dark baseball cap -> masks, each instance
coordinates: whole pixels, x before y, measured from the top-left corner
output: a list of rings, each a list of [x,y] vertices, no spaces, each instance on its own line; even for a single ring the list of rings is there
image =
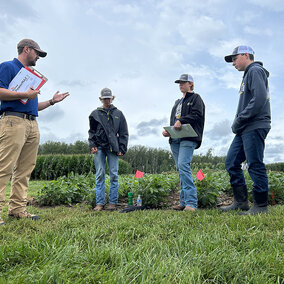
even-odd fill
[[[232,56],[236,56],[235,55],[248,53],[249,54],[254,54],[254,53],[253,49],[249,46],[239,46],[237,47],[233,50],[233,51],[231,55],[228,55],[224,57],[225,61],[228,62],[233,62],[232,60]]]
[[[194,82],[193,79],[193,77],[191,75],[187,74],[182,74],[179,79],[175,81],[175,83],[186,82]]]
[[[101,95],[100,99],[105,99],[110,98],[112,99],[113,97],[112,92],[109,88],[105,88],[101,90]]]
[[[37,51],[39,56],[41,57],[45,57],[47,54],[47,52],[43,51],[40,47],[37,42],[36,42],[31,39],[23,39],[18,43],[17,48],[28,46],[30,48],[32,48]]]

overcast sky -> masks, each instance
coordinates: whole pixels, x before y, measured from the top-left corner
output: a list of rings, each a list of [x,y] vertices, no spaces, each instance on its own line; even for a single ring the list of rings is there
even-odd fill
[[[266,141],[265,162],[284,162],[284,97],[282,88],[284,71],[283,60],[284,36],[284,0],[259,0],[237,1],[215,0],[160,0],[129,1],[111,0],[98,1],[94,0],[0,0],[0,62],[7,61],[17,57],[16,45],[22,38],[31,38],[38,42],[40,47],[49,54],[37,62],[36,68],[49,79],[41,90],[40,101],[49,100],[58,89],[63,92],[69,91],[71,95],[64,101],[39,113],[39,123],[41,135],[41,143],[51,140],[72,143],[78,140],[87,140],[89,124],[88,117],[91,112],[100,105],[99,97],[101,88],[109,87],[116,97],[113,104],[123,111],[128,122],[130,137],[129,144],[169,149],[168,140],[161,135],[162,127],[169,124],[170,111],[176,99],[181,97],[178,85],[173,82],[183,73],[190,73],[195,81],[195,91],[200,94],[206,104],[206,119],[203,144],[195,153],[206,154],[211,147],[214,155],[225,155],[232,139],[231,126],[237,108],[239,87],[243,73],[237,71],[231,64],[224,62],[224,56],[230,54],[237,45],[249,45],[255,50],[255,60],[264,62],[264,66],[270,73],[270,85],[272,116],[272,128]]]

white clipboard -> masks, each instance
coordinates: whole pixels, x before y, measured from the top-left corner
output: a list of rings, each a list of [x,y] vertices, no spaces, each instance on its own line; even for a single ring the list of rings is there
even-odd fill
[[[31,87],[36,90],[40,89],[47,81],[47,78],[39,72],[34,69],[35,68],[29,67],[22,67],[20,70],[10,83],[8,89],[13,91],[20,92],[25,92]],[[20,100],[23,104],[27,104],[28,99],[20,99]]]
[[[197,133],[195,131],[190,124],[182,124],[182,126],[181,130],[177,130],[172,126],[167,126],[163,127],[170,135],[171,138],[176,138],[193,137],[198,137]]]

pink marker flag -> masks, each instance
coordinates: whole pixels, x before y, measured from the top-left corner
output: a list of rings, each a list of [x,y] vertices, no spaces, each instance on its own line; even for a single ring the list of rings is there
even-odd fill
[[[137,169],[135,176],[133,177],[138,178],[142,178],[144,174],[144,172],[142,172],[138,170]]]
[[[196,176],[199,181],[203,180],[205,177],[202,171],[201,172],[201,168],[197,173]]]

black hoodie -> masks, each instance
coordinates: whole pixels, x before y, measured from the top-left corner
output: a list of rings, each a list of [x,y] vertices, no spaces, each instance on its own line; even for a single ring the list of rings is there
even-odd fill
[[[239,92],[240,94],[238,107],[236,116],[232,126],[233,133],[238,134],[244,133],[255,129],[264,128],[271,129],[271,122],[270,99],[269,93],[268,80],[269,72],[264,68],[262,62],[253,62],[246,68],[243,77]]]
[[[90,126],[89,133],[89,144],[90,148],[97,147],[104,149],[108,149],[115,153],[123,152],[121,153],[125,154],[127,150],[128,138],[128,129],[126,120],[122,112],[115,107],[116,106],[111,105],[109,109],[105,109],[101,107],[98,108],[91,113],[89,117]]]
[[[191,93],[187,92],[185,96],[182,103],[181,116],[178,120],[183,124],[191,124],[198,136],[196,137],[185,137],[180,140],[188,140],[197,142],[197,146],[196,149],[200,147],[202,140],[203,132],[204,128],[205,114],[205,107],[204,103],[199,94],[193,92]],[[176,110],[180,100],[177,100],[174,105],[171,113],[170,124],[172,126],[174,125],[176,120],[175,116]],[[171,137],[169,140],[171,144]]]

